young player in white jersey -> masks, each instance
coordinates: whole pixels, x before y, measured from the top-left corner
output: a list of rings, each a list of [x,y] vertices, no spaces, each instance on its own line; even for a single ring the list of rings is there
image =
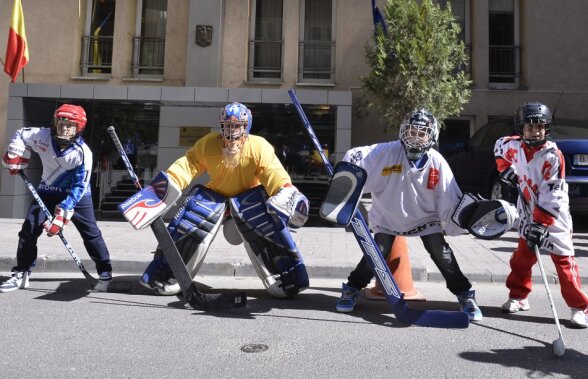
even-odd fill
[[[46,220],[45,214],[34,199],[30,206],[19,234],[17,254],[17,266],[13,268],[11,278],[0,285],[0,292],[8,292],[29,286],[29,276],[31,268],[37,257],[37,240],[45,228],[49,237],[59,234],[71,220],[79,232],[90,256],[95,263],[99,277],[95,290],[107,291],[112,278],[112,269],[109,253],[96,222],[89,184],[92,166],[92,153],[81,137],[87,122],[86,113],[81,106],[63,104],[54,113],[53,125],[48,128],[22,128],[15,133],[3,158],[2,165],[13,175],[26,168],[32,151],[39,155],[43,168],[41,180],[37,192],[49,210],[55,209],[52,221]]]
[[[430,148],[437,142],[439,132],[437,121],[431,113],[424,109],[419,109],[407,114],[400,128],[399,140],[351,149],[346,153],[344,160],[364,168],[367,172],[367,181],[364,188],[364,193],[372,193],[372,206],[369,212],[369,225],[374,234],[374,239],[385,258],[390,254],[390,250],[396,235],[409,236],[419,236],[428,252],[445,279],[449,290],[457,296],[461,309],[466,312],[471,320],[480,321],[483,317],[475,299],[475,293],[469,281],[461,271],[452,250],[442,234],[455,235],[466,232],[451,221],[451,216],[460,199],[462,194],[445,159],[437,151]],[[359,291],[367,285],[374,276],[364,256],[348,278],[348,282],[343,284],[341,298],[337,303],[337,310],[341,312],[353,312]]]
[[[568,186],[565,180],[565,164],[562,154],[555,143],[547,140],[552,126],[552,114],[547,106],[537,102],[523,104],[516,112],[514,121],[519,135],[500,138],[496,143],[494,151],[498,170],[504,180],[520,187],[523,199],[519,198],[518,206],[521,219],[519,223],[519,243],[510,260],[511,271],[505,284],[509,289],[509,300],[501,306],[504,312],[513,313],[529,309],[528,296],[532,288],[532,267],[538,261],[534,252],[534,246],[549,254],[556,268],[560,284],[562,296],[572,312],[571,326],[585,329],[588,325],[588,296],[582,291],[578,266],[574,259],[574,249],[572,241],[572,221],[569,208]],[[530,214],[526,213],[523,201],[527,204]]]

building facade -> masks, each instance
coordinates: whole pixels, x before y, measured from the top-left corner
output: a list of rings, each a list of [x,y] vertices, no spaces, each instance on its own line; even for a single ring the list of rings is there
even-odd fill
[[[396,138],[387,132],[378,117],[357,112],[361,75],[366,73],[365,48],[373,39],[372,9],[370,0],[61,0],[45,1],[22,0],[31,62],[13,85],[6,74],[0,80],[0,142],[2,146],[19,127],[49,125],[54,108],[67,101],[85,106],[90,118],[84,136],[94,153],[95,176],[94,180],[95,203],[99,206],[124,171],[105,130],[113,124],[127,147],[136,170],[146,179],[178,158],[198,137],[218,126],[219,108],[228,101],[241,101],[252,109],[254,120],[252,132],[268,138],[294,178],[322,176],[320,168],[310,160],[311,149],[286,90],[294,87],[317,134],[334,161],[341,157],[348,148]],[[588,76],[583,68],[588,54],[584,37],[588,28],[582,17],[588,13],[588,1],[558,0],[452,0],[452,10],[463,26],[462,37],[471,57],[468,69],[473,81],[471,99],[460,114],[448,119],[442,139],[460,144],[492,118],[511,115],[518,104],[536,99],[549,105],[561,118],[588,119]],[[23,183],[3,171],[0,177],[0,217],[22,217],[30,201]],[[0,24],[8,30],[10,11],[0,13]],[[13,0],[0,0],[1,9],[12,10]],[[33,160],[30,176],[41,175]],[[0,51],[5,51],[5,40],[0,39]],[[379,0],[377,4],[383,10],[385,1]]]

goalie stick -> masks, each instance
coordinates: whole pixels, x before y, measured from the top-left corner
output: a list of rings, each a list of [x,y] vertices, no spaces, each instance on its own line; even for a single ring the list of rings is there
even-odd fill
[[[554,302],[541,258],[538,246],[534,244],[534,250],[539,266],[542,278],[549,302],[550,306],[558,332],[558,338],[553,341],[553,353],[558,357],[562,357],[565,353],[565,345],[562,332]],[[521,188],[517,186],[519,197],[526,215],[526,219],[529,224],[531,221],[531,211]]]
[[[198,290],[173,240],[166,227],[162,217],[158,217],[150,226],[171,269],[181,289],[185,299],[193,308],[203,310],[236,308],[240,308],[246,305],[247,296],[244,292],[223,294],[204,294]],[[114,126],[109,126],[107,130],[126,168],[131,179],[136,187],[140,190],[141,186],[140,182],[134,171],[123,147],[116,133]]]
[[[448,328],[467,328],[469,324],[467,313],[459,311],[417,310],[409,308],[403,299],[400,291],[380,251],[375,242],[363,217],[359,211],[355,210],[350,223],[352,231],[373,272],[382,285],[387,300],[397,320],[404,323],[427,327]],[[329,175],[333,176],[333,169],[324,153],[320,143],[295,94],[291,88],[288,92],[306,130],[320,156]]]
[[[61,230],[58,234],[66,249],[86,279],[90,281],[93,287],[97,282],[97,278],[96,280],[85,268],[82,262],[66,239]],[[52,219],[52,215],[46,206],[37,192],[35,188],[26,175],[23,170],[19,170],[19,174],[25,183],[37,203],[41,208],[48,221]]]

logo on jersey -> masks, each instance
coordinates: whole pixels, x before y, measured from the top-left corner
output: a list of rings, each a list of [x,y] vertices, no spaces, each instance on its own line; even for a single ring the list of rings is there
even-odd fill
[[[381,174],[383,176],[388,176],[394,173],[400,173],[402,170],[402,164],[397,164],[395,165],[394,165],[386,167],[383,168]]]
[[[433,190],[438,183],[439,181],[439,170],[435,169],[436,168],[431,168],[429,172],[429,175],[427,183],[427,188]]]

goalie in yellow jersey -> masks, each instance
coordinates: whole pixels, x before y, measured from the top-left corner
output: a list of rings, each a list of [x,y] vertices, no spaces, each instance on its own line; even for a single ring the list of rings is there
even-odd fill
[[[168,229],[190,273],[195,276],[211,243],[224,222],[224,236],[233,244],[243,243],[256,271],[270,294],[276,297],[290,297],[309,286],[308,276],[302,257],[289,232],[289,227],[296,228],[303,226],[308,218],[309,200],[292,185],[291,179],[274,152],[272,145],[262,137],[249,134],[252,123],[251,111],[243,104],[234,102],[226,105],[220,112],[220,131],[211,132],[200,139],[180,158],[175,161],[163,174],[171,184],[184,189],[198,176],[206,172],[210,178],[207,184],[194,186],[170,223]],[[175,295],[181,291],[162,253],[158,250],[141,278],[141,284],[160,295]],[[138,217],[141,228],[149,224],[148,217]]]

